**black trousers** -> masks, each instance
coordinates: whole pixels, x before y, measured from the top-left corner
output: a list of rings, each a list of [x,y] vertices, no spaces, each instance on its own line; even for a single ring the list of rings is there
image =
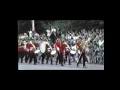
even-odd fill
[[[51,64],[53,64],[52,61],[53,63],[52,58],[53,58],[50,53],[46,53],[47,58],[46,59],[46,63],[48,64],[49,57],[51,60]]]
[[[25,62],[27,62],[30,57],[30,54],[27,52],[25,52]]]
[[[65,57],[64,64],[66,60],[67,62],[67,57],[69,57],[69,65],[71,65],[70,55],[71,54],[67,53],[66,52]]]
[[[56,39],[52,39],[52,43],[55,43]]]
[[[32,53],[30,53],[29,56],[30,56],[30,60],[29,63],[33,62],[32,61],[33,58],[34,60],[34,64],[38,63],[37,62],[37,58],[36,54]]]
[[[23,58],[25,54],[25,52],[18,52],[18,61],[19,63],[19,58],[21,58],[21,64],[23,62]]]
[[[59,65],[61,63],[59,57],[60,57],[58,53],[58,55],[56,59],[56,66],[58,62],[59,59]]]
[[[81,60],[83,56],[83,66],[85,66],[85,60],[86,62],[85,58],[86,60],[85,55],[85,53],[82,53],[77,64],[77,67],[81,61]]]
[[[42,53],[41,58],[42,56],[42,64],[44,64],[45,54],[46,53]]]
[[[63,65],[63,54],[61,54],[63,53],[59,54],[59,59],[62,67]]]

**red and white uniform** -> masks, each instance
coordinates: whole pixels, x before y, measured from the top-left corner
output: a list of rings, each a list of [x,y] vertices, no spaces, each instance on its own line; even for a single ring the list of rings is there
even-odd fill
[[[26,52],[29,53],[30,45],[30,43],[27,43],[26,46]]]
[[[25,51],[22,45],[20,44],[22,43],[18,43],[18,52],[25,52]]]
[[[31,53],[29,54],[35,53],[33,52],[39,48],[39,44],[37,43],[32,43],[34,44],[33,45],[31,43],[28,43],[26,46],[26,52]],[[33,46],[34,45],[35,46],[35,50]]]
[[[38,43],[34,43],[34,44],[36,48],[36,50],[39,49],[39,44]]]
[[[64,53],[66,54],[70,52],[69,47],[65,44],[63,44],[65,48]],[[69,45],[69,44],[68,43],[68,45]]]
[[[62,43],[64,42],[56,42],[55,45],[55,49],[56,47],[57,53],[62,54],[64,54],[65,50],[66,49],[64,44]],[[59,50],[57,50],[57,48],[59,48]]]
[[[57,54],[59,54],[59,50],[58,52],[57,48],[59,48],[58,45],[59,47],[59,42],[57,42],[54,44],[54,48],[56,48],[56,50]]]

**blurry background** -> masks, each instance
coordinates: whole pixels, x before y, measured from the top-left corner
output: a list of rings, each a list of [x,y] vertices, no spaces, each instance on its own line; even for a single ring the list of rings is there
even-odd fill
[[[40,34],[46,32],[46,30],[51,28],[51,26],[57,27],[61,29],[60,30],[63,32],[66,32],[70,30],[79,31],[82,29],[90,30],[93,29],[104,29],[104,20],[35,20],[35,31]],[[24,33],[28,31],[32,28],[32,25],[31,20],[18,20],[18,34]]]

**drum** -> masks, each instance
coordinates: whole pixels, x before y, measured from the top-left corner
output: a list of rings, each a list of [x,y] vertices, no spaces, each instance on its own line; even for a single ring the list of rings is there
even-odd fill
[[[73,50],[70,51],[71,54],[75,54],[77,52]]]
[[[37,54],[41,51],[39,50],[34,51],[35,54]]]
[[[49,52],[53,49],[52,48],[49,43],[50,42],[42,42],[40,45],[40,49],[41,53],[45,53],[46,51]],[[46,44],[48,47],[46,49]]]
[[[43,41],[40,45],[40,49],[41,53],[45,53],[46,47],[46,43],[44,42]]]
[[[53,49],[51,52],[52,57],[53,56],[56,56],[57,54],[56,49]]]
[[[37,50],[33,52],[39,56],[41,55],[41,51],[40,50]]]

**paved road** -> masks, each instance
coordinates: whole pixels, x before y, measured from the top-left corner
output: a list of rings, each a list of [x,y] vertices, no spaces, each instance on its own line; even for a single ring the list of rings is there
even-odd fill
[[[18,63],[18,70],[104,70],[104,65],[100,65],[90,64],[86,64],[87,68],[83,68],[83,66],[81,63],[78,68],[76,65],[76,63],[72,63],[72,65],[68,65],[68,64],[67,62],[64,66],[58,65],[60,64],[56,65],[55,66],[55,62],[54,65],[46,64],[41,64],[33,65],[33,62],[32,64],[26,63]]]

